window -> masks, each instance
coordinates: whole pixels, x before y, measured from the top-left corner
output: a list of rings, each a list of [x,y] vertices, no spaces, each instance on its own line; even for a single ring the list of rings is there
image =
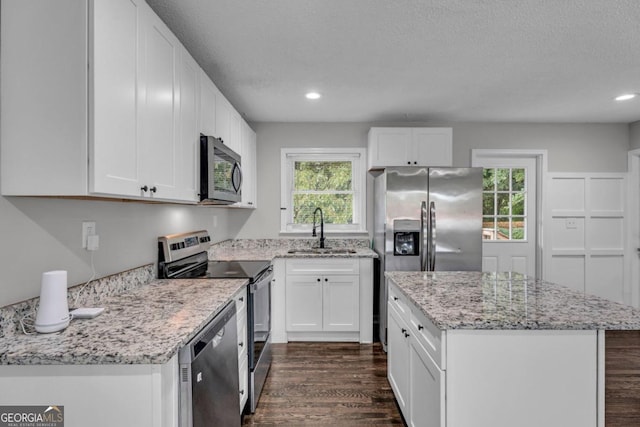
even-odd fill
[[[483,239],[503,241],[526,240],[526,224],[527,218],[525,211],[527,194],[526,183],[526,168],[485,168],[483,172]]]
[[[281,176],[282,193],[281,200],[281,232],[311,232],[314,211],[318,207],[322,208],[326,232],[365,232],[365,200],[366,196],[365,165],[365,150],[353,148],[347,149],[294,149],[286,148],[281,150],[282,171]],[[320,219],[319,214],[316,219],[318,224]]]

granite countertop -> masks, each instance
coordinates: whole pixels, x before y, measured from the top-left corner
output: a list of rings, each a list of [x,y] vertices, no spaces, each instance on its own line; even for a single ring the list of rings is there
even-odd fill
[[[386,272],[385,276],[398,286],[400,290],[412,302],[441,330],[456,329],[540,329],[571,330],[640,330],[640,311],[628,306],[572,290],[563,286],[530,278],[517,273],[443,272]]]
[[[155,280],[132,291],[105,298],[102,302],[105,312],[93,319],[76,319],[64,330],[58,333],[25,335],[19,334],[0,338],[0,365],[91,364],[162,364],[170,360],[172,356],[198,332],[239,292],[246,287],[247,281],[243,279],[185,279],[181,280]]]

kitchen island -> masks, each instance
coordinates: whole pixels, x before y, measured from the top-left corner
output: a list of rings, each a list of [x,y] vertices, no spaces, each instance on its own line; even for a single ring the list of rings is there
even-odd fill
[[[551,426],[574,427],[604,427],[604,354],[606,330],[640,330],[640,312],[630,307],[576,292],[564,287],[512,273],[499,274],[475,272],[387,272],[386,277],[389,288],[388,353],[388,377],[407,424],[452,427]]]

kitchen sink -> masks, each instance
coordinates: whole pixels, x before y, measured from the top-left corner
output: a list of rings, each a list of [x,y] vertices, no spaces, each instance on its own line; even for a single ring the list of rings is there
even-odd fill
[[[291,249],[287,252],[293,254],[354,254],[357,252],[353,249],[343,248],[308,248],[304,249]]]

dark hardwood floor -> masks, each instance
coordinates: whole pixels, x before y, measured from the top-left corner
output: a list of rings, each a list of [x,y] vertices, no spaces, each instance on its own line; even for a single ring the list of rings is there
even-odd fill
[[[623,427],[640,426],[640,331],[607,331],[605,337],[605,427]]]
[[[273,345],[273,361],[255,415],[244,415],[243,426],[315,425],[338,426],[368,425],[385,426],[400,426],[404,425],[386,376],[386,356],[378,342],[372,345],[362,345],[355,343],[291,343]]]

